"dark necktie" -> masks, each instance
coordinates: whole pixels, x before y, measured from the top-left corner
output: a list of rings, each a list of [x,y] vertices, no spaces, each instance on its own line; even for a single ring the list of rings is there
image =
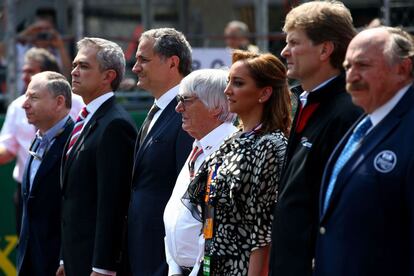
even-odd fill
[[[86,108],[87,107],[84,107],[79,114],[73,129],[70,140],[68,148],[66,153],[66,157],[68,157],[73,147],[73,146],[79,137],[84,124],[84,121],[87,116],[89,113]]]
[[[194,178],[195,172],[194,167],[195,169],[195,163],[197,159],[202,153],[203,152],[202,148],[198,148],[197,145],[193,150],[190,156],[188,164],[189,168],[190,179],[192,180]]]
[[[353,133],[348,140],[346,144],[338,158],[334,166],[327,189],[323,209],[323,214],[326,210],[334,188],[337,177],[343,167],[358,148],[363,138],[368,130],[372,127],[372,122],[368,116],[360,122],[355,129]]]
[[[149,127],[154,116],[159,109],[160,111],[160,108],[154,103],[149,112],[147,116],[142,125],[142,129],[140,137],[140,145],[142,144],[148,132]]]

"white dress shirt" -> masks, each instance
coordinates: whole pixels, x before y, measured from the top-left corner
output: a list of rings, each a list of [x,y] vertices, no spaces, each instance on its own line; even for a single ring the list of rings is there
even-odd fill
[[[13,172],[13,178],[19,183],[23,182],[22,181],[26,160],[29,158],[29,154],[28,150],[33,139],[36,131],[34,126],[28,123],[25,112],[22,105],[25,100],[25,95],[21,95],[12,102],[8,107],[5,119],[0,136],[0,143],[11,153],[16,156],[16,163]]]
[[[402,88],[389,100],[383,105],[372,112],[369,116],[373,125],[368,131],[367,133],[373,129],[381,120],[385,118],[398,103],[408,90],[409,88],[412,84],[408,84]]]
[[[334,76],[321,83],[315,87],[315,88],[308,92],[309,91],[304,91],[300,94],[299,99],[302,105],[302,108],[306,106],[307,102],[307,98],[311,92],[323,87],[323,86],[327,85],[330,81],[336,78],[338,76]]]
[[[201,234],[202,223],[196,220],[186,206],[182,202],[182,198],[186,191],[190,182],[189,168],[188,167],[189,158],[188,157],[178,177],[173,191],[164,211],[164,222],[166,235],[165,240],[166,259],[169,266],[169,270],[168,275],[181,274],[181,270],[180,266],[191,267],[195,267],[189,276],[197,275],[204,252],[204,240]],[[195,162],[194,171],[196,172],[207,157],[219,148],[225,138],[229,136],[237,130],[231,123],[226,122],[214,129],[200,140],[194,142],[193,147],[197,146],[202,148],[203,152],[199,155]]]
[[[157,120],[160,116],[163,110],[169,105],[171,101],[175,98],[179,91],[179,84],[172,88],[162,95],[159,99],[155,99],[155,103],[159,108],[159,110],[155,113],[153,118],[150,123],[147,133],[149,133],[151,129]]]
[[[114,96],[114,92],[109,92],[100,96],[92,101],[88,104],[86,106],[87,112],[88,110],[88,114],[86,117],[84,121],[83,127],[81,131],[83,131],[84,127],[89,122],[91,118],[94,114],[104,102],[105,102],[110,98]]]

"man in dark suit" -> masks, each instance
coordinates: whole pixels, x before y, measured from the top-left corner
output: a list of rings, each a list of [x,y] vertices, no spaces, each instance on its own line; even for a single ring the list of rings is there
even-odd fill
[[[137,86],[150,92],[155,98],[155,103],[139,132],[136,145],[132,185],[132,191],[128,217],[128,249],[130,263],[133,275],[140,276],[149,276],[167,275],[168,268],[165,257],[164,239],[165,235],[163,220],[163,213],[167,202],[170,197],[178,175],[191,149],[193,140],[181,127],[181,115],[175,112],[176,100],[179,84],[183,77],[189,74],[191,70],[191,49],[183,34],[170,28],[148,30],[141,35],[136,55],[137,60],[132,71],[137,74],[139,79]]]
[[[347,46],[355,34],[349,10],[340,2],[312,1],[303,4],[293,9],[288,13],[283,30],[287,33],[286,46],[280,54],[287,60],[288,77],[299,80],[300,85],[292,90],[300,100],[291,129],[282,179],[279,186],[278,200],[275,209],[272,233],[272,244],[270,264],[270,275],[279,276],[311,276],[313,272],[313,265],[318,223],[318,207],[320,186],[323,170],[330,155],[337,144],[347,130],[360,115],[362,111],[352,104],[351,100],[345,89],[345,78],[342,65]]]
[[[116,44],[110,41],[98,38],[85,38],[77,43],[78,52],[73,62],[72,79],[72,86],[73,92],[80,95],[86,104],[86,109],[82,110],[66,148],[62,170],[62,193],[63,197],[62,212],[62,259],[64,264],[60,268],[57,274],[62,276],[64,271],[69,276],[92,275],[114,275],[119,270],[122,254],[122,249],[130,193],[131,173],[133,161],[133,150],[136,137],[136,130],[128,113],[116,103],[114,92],[118,87],[123,77],[125,69],[125,59],[121,48]]]
[[[414,90],[413,86],[414,74],[414,44],[409,34],[397,28],[380,27],[363,31],[350,42],[344,63],[348,90],[354,103],[364,109],[365,113],[346,134],[333,153],[325,169],[321,190],[320,211],[320,224],[317,247],[315,276],[338,276],[361,275],[367,276],[406,275],[414,275],[414,128]]]
[[[61,191],[59,182],[61,157],[65,144],[73,128],[73,121],[68,114],[71,108],[71,89],[70,85],[64,76],[56,72],[46,71],[33,76],[28,86],[23,104],[24,109],[29,123],[34,125],[37,130],[36,136],[30,147],[29,153],[31,154],[25,167],[22,185],[23,213],[17,264],[18,275],[49,276],[55,275],[56,271],[59,266],[59,255],[61,236],[60,225],[61,213]]]

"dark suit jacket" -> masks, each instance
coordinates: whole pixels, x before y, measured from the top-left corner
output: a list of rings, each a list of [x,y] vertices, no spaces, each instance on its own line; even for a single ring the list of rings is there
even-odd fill
[[[297,125],[299,109],[296,114],[289,139],[282,179],[279,185],[278,201],[275,209],[272,233],[272,243],[270,264],[271,268],[271,276],[312,276],[312,261],[314,257],[318,222],[318,209],[320,186],[324,168],[329,157],[337,144],[346,132],[362,113],[361,109],[352,104],[351,98],[345,89],[345,75],[340,75],[324,86],[310,93],[307,100],[307,104],[302,114],[299,126],[304,126],[302,130]]]
[[[33,182],[32,189],[29,189],[29,165],[32,161],[32,155],[27,163],[23,178],[22,187],[22,196],[24,209],[22,220],[22,225],[18,250],[17,267],[20,275],[46,276],[55,274],[59,266],[59,253],[61,237],[60,225],[61,217],[61,188],[59,183],[60,175],[61,156],[66,142],[73,128],[73,121],[69,119],[62,132],[58,135],[43,159],[39,167]],[[21,270],[23,266],[31,271],[23,274]]]
[[[174,109],[178,102],[174,99],[162,112],[145,139],[141,147],[138,147],[135,159],[131,199],[128,218],[128,242],[130,262],[133,275],[140,276],[146,276],[167,275],[168,268],[165,257],[164,239],[165,235],[163,220],[163,212],[167,202],[171,195],[177,177],[191,149],[193,139],[181,129],[182,121],[181,116]]]
[[[320,226],[317,245],[316,264],[316,276],[323,276],[359,276],[414,275],[414,137],[414,90],[412,86],[391,112],[367,134],[360,147],[343,167],[338,176],[326,213],[320,215]],[[321,192],[320,209],[323,204],[328,183],[335,163],[338,157],[356,124],[345,136],[332,155],[326,167],[322,184]]]
[[[62,192],[63,196],[62,211],[62,254],[66,275],[71,276],[78,276],[89,275],[94,267],[107,270],[115,271],[119,268],[123,231],[129,201],[134,142],[136,138],[136,129],[129,115],[124,109],[115,103],[115,96],[103,103],[85,126],[79,138],[73,147],[62,169]]]

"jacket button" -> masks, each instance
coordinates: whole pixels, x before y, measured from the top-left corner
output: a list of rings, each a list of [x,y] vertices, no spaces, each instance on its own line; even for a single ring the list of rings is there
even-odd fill
[[[319,231],[321,235],[324,235],[326,232],[326,228],[324,227],[320,227]]]

